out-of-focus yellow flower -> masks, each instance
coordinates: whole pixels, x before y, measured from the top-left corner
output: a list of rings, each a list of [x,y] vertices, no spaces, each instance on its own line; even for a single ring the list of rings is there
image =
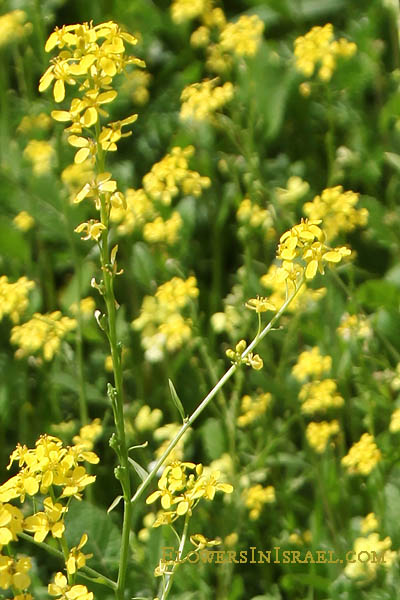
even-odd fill
[[[43,356],[46,361],[52,360],[53,356],[59,349],[61,341],[67,334],[67,333],[75,328],[77,324],[76,320],[62,315],[60,311],[56,311],[51,313],[45,314],[35,313],[31,320],[22,325],[13,327],[11,334],[11,343],[18,345],[19,347],[15,354],[18,359],[35,353],[41,349],[43,353]]]
[[[16,226],[20,231],[25,232],[32,228],[34,226],[35,222],[34,218],[26,211],[21,211],[14,217],[13,221]]]
[[[231,52],[239,56],[255,56],[261,41],[264,28],[264,24],[257,15],[243,15],[234,23],[227,23],[220,35],[220,45],[223,50]]]
[[[375,579],[379,565],[382,564],[387,570],[393,563],[397,553],[390,550],[392,542],[389,536],[380,541],[378,533],[372,533],[366,537],[360,537],[355,540],[353,547],[353,560],[347,563],[344,571],[347,577],[358,580],[363,583],[369,582]],[[360,554],[363,558],[367,555],[372,557],[376,556],[376,560],[359,560],[358,557]],[[381,560],[382,555],[384,555],[384,560]]]
[[[306,430],[306,434],[307,440],[309,444],[317,453],[321,454],[325,451],[330,437],[338,433],[339,431],[339,424],[337,420],[333,421],[329,422],[324,421],[320,422],[313,422],[309,423]]]
[[[33,171],[35,175],[40,176],[44,175],[50,172],[55,158],[55,151],[51,143],[47,141],[31,140],[28,143],[23,152],[24,156],[31,162]]]
[[[264,488],[261,484],[256,484],[243,492],[243,496],[246,508],[249,509],[249,516],[251,520],[256,520],[258,519],[265,504],[267,504],[275,502],[275,490],[273,486],[268,486]]]
[[[310,186],[307,182],[303,180],[298,176],[292,176],[288,179],[286,188],[276,188],[275,193],[277,197],[279,202],[283,204],[289,204],[294,203],[305,195],[308,191]]]
[[[381,459],[381,453],[374,440],[374,437],[370,434],[364,433],[358,442],[353,445],[346,456],[342,457],[342,464],[350,474],[357,474],[368,475]]]
[[[200,16],[210,4],[210,0],[173,0],[171,7],[171,13],[172,19],[175,23],[180,24],[188,20],[190,20]]]
[[[344,405],[344,399],[337,391],[337,383],[332,379],[325,379],[321,381],[317,380],[303,384],[303,385],[299,393],[299,398],[302,403],[301,410],[303,414],[313,414],[316,412],[325,412],[332,408],[337,408]]]
[[[22,39],[31,29],[31,23],[25,23],[27,19],[26,13],[22,10],[15,10],[0,16],[0,47],[4,47],[13,42]]]
[[[317,346],[309,350],[303,351],[299,356],[296,364],[293,366],[292,371],[293,376],[299,381],[304,381],[309,378],[320,379],[323,374],[327,373],[331,370],[332,362],[332,358],[328,355],[321,355],[320,350]]]
[[[265,413],[271,401],[271,394],[267,392],[266,393],[260,394],[254,398],[248,395],[244,395],[241,400],[241,413],[237,420],[238,427],[244,427],[254,422]]]
[[[14,283],[10,283],[7,276],[0,276],[0,322],[4,315],[8,315],[13,323],[19,323],[21,315],[24,313],[28,305],[28,294],[30,290],[34,288],[34,282],[29,280],[24,276],[20,278]]]
[[[334,40],[334,34],[333,25],[329,23],[324,26],[316,26],[303,36],[298,37],[295,41],[295,48],[294,52],[296,60],[296,68],[308,77],[312,76],[317,64],[319,65],[318,76],[322,81],[329,81],[336,67],[337,57],[349,58],[356,52],[357,48],[355,44],[344,39]]]
[[[364,534],[368,533],[372,531],[377,531],[378,527],[378,521],[375,514],[371,512],[362,520],[361,525],[361,532]]]
[[[185,87],[181,95],[181,107],[180,116],[181,120],[208,121],[212,120],[216,112],[232,99],[234,94],[234,88],[232,82],[226,82],[221,86],[217,86],[217,78],[210,80],[206,80],[200,83],[195,83]]]

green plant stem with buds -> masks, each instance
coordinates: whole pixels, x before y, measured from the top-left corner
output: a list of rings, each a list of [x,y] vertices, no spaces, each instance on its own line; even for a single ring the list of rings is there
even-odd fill
[[[195,410],[190,417],[187,417],[180,430],[172,440],[166,449],[147,476],[138,488],[132,498],[132,504],[140,498],[147,487],[158,472],[163,463],[185,433],[191,426],[225,384],[232,376],[238,368],[239,364],[233,364],[225,373],[216,384]],[[241,356],[242,360],[250,353],[272,328],[299,292],[304,282],[304,278],[302,278],[293,292],[286,300],[279,309],[268,324],[259,332],[251,343],[243,352]]]
[[[101,221],[105,228],[102,234],[100,256],[104,287],[103,292],[106,308],[107,325],[105,330],[108,338],[112,360],[115,388],[109,388],[109,396],[112,403],[117,436],[112,445],[118,456],[120,463],[116,470],[116,475],[121,484],[123,495],[124,511],[119,567],[116,595],[117,599],[121,600],[124,596],[125,585],[129,551],[129,544],[132,514],[132,505],[130,501],[131,491],[128,455],[124,423],[123,408],[123,395],[121,350],[118,343],[116,325],[116,316],[117,304],[114,292],[114,280],[115,274],[112,268],[108,241],[109,227],[109,206],[104,195],[101,199]],[[98,173],[104,172],[104,154],[100,144],[97,140],[98,150],[98,157],[97,161]],[[99,139],[100,131],[99,123],[96,122],[96,138]]]

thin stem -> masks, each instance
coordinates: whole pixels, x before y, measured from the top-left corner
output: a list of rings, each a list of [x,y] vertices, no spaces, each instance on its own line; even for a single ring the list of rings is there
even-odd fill
[[[132,503],[136,502],[141,496],[160,468],[170,453],[177,444],[187,430],[194,422],[208,405],[215,396],[232,376],[238,368],[238,364],[233,364],[225,373],[209,393],[202,401],[190,417],[186,419],[180,430],[172,440],[162,455],[156,462],[154,466],[146,478],[138,488],[133,496],[131,500]],[[283,304],[271,320],[244,351],[241,356],[243,360],[265,336],[272,328],[274,324],[281,316],[288,306],[297,295],[305,281],[302,279],[294,291]]]
[[[85,576],[85,574],[91,578],[97,583],[104,585],[114,590],[118,589],[117,588],[117,583],[95,570],[87,566],[83,566],[78,572],[78,575]],[[64,561],[64,556],[62,552],[43,542],[39,542],[35,541],[33,537],[23,532],[18,533],[18,537],[33,544],[49,553],[58,558]]]
[[[186,514],[183,531],[178,550],[178,559],[173,566],[172,571],[168,576],[167,583],[164,589],[160,600],[166,600],[168,596],[172,586],[174,576],[177,569],[183,553],[184,546],[186,541],[190,516],[188,512]]]

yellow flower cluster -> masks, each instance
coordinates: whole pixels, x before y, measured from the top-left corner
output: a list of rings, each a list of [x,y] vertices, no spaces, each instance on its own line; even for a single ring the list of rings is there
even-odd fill
[[[177,241],[179,232],[183,224],[183,220],[178,212],[174,211],[169,219],[164,220],[160,215],[153,221],[145,224],[143,231],[144,240],[150,243],[165,243],[169,245],[173,245]]]
[[[0,555],[0,587],[3,589],[18,590],[19,593],[27,589],[31,583],[31,579],[28,573],[32,566],[30,558],[26,557],[22,557],[18,559],[8,556]],[[28,594],[21,594],[22,597],[33,598]]]
[[[363,315],[352,315],[345,313],[342,317],[339,325],[336,331],[346,342],[353,338],[367,340],[372,337],[373,331],[367,318]]]
[[[344,405],[344,400],[342,396],[337,393],[337,383],[332,379],[325,379],[321,381],[318,380],[306,383],[302,387],[299,393],[299,398],[302,403],[301,411],[305,414],[312,414],[316,412],[325,412],[332,408],[337,408]]]
[[[269,299],[276,307],[280,307],[286,300],[288,293],[292,293],[296,286],[296,282],[288,278],[284,280],[277,276],[279,268],[276,264],[271,264],[267,273],[261,276],[260,283],[265,287],[270,290],[270,294]],[[287,312],[294,311],[303,306],[307,306],[311,302],[316,301],[323,297],[326,292],[326,288],[310,289],[303,283],[297,295],[287,308]]]
[[[210,6],[210,0],[173,0],[171,7],[171,13],[172,19],[175,23],[180,24],[184,22],[198,17],[202,15]]]
[[[302,382],[309,378],[315,378],[319,379],[325,373],[330,371],[332,364],[332,358],[328,355],[321,355],[320,350],[316,345],[310,350],[304,351],[300,354],[296,363],[292,369],[292,374],[298,381]]]
[[[300,71],[307,77],[312,77],[317,64],[319,65],[318,76],[322,81],[329,81],[331,78],[336,67],[337,57],[350,58],[356,51],[357,45],[342,38],[335,40],[334,35],[333,25],[329,23],[324,26],[316,26],[303,36],[298,37],[295,41],[295,47],[294,52],[296,60],[296,67]]]
[[[54,162],[56,154],[54,148],[50,142],[43,140],[30,140],[24,150],[24,157],[28,159],[32,165],[33,173],[37,176],[43,176],[50,172]]]
[[[59,572],[54,576],[54,581],[48,585],[48,593],[52,596],[59,597],[59,600],[93,600],[94,596],[92,592],[89,592],[86,586],[82,585],[68,585],[66,576]]]
[[[152,527],[157,527],[164,524],[169,524],[173,522],[182,515],[191,514],[201,498],[212,501],[217,491],[221,491],[225,493],[232,493],[233,487],[229,484],[219,482],[220,473],[217,471],[213,472],[209,475],[203,475],[203,465],[177,461],[165,467],[161,477],[158,483],[158,490],[154,492],[146,499],[146,503],[151,504],[160,498],[163,511],[157,518]],[[188,470],[193,472],[188,474]]]
[[[257,484],[244,491],[243,495],[246,508],[249,509],[249,516],[251,520],[256,520],[258,519],[265,504],[267,504],[275,502],[275,490],[273,486],[262,487],[262,484]]]
[[[361,532],[364,534],[374,531],[378,531],[378,521],[374,513],[370,513],[362,520],[361,525]]]
[[[197,197],[201,195],[203,189],[209,187],[211,182],[208,177],[202,177],[198,172],[190,170],[188,160],[194,153],[194,146],[189,146],[185,148],[175,147],[159,162],[154,164],[149,173],[144,176],[142,181],[144,190],[151,199],[160,203],[166,206],[170,205],[173,198],[177,196],[180,190],[185,195],[193,195]]]
[[[123,132],[123,128],[135,122],[137,115],[132,115],[122,120],[101,125],[101,117],[109,117],[103,106],[115,101],[117,93],[112,87],[115,76],[125,71],[128,65],[145,66],[142,60],[126,54],[125,43],[135,45],[138,39],[125,32],[114,22],[110,21],[95,26],[92,22],[56,28],[47,41],[45,50],[49,52],[55,48],[59,50],[58,55],[52,59],[50,66],[40,79],[39,90],[42,92],[54,84],[53,91],[55,102],[62,102],[66,94],[65,85],[77,86],[82,97],[72,99],[68,110],[57,110],[52,112],[52,117],[57,121],[70,124],[65,130],[70,134],[67,142],[77,150],[74,161],[78,166],[90,160],[92,168],[96,158],[103,164],[105,153],[116,151],[118,142],[123,138],[129,136],[132,132]],[[103,172],[85,182],[82,188],[73,198],[73,202],[78,203],[87,198],[92,198],[98,211],[105,208],[107,215],[111,207],[125,207],[125,199],[122,193],[118,191],[116,181],[112,180],[109,173]],[[97,220],[92,219],[75,228],[77,232],[83,232],[87,235],[83,238],[98,241],[106,229],[105,223],[100,224]]]
[[[96,303],[93,297],[89,296],[80,300],[79,305],[79,310],[77,302],[72,304],[69,309],[72,314],[77,315],[79,311],[83,317],[92,317],[94,313],[96,307]]]
[[[337,420],[334,420],[330,422],[325,421],[319,422],[312,422],[308,424],[306,431],[306,437],[309,444],[316,452],[321,454],[325,451],[330,437],[338,433],[340,428]]]
[[[150,94],[148,90],[152,77],[147,71],[143,70],[137,70],[127,73],[126,79],[124,83],[120,88],[129,93],[134,103],[142,106],[148,102]]]
[[[377,574],[378,567],[381,563],[387,569],[392,565],[396,557],[397,552],[390,551],[392,544],[390,537],[380,540],[378,533],[372,533],[366,537],[357,537],[353,544],[354,558],[358,557],[359,553],[364,557],[369,553],[372,557],[374,552],[378,558],[375,560],[356,560],[347,563],[344,571],[347,577],[357,580],[364,584],[374,580]],[[379,560],[384,554],[384,560]]]
[[[147,360],[154,362],[162,360],[165,350],[172,352],[180,348],[191,336],[191,319],[184,317],[180,312],[188,305],[190,301],[198,296],[198,290],[195,277],[191,276],[186,280],[176,277],[159,286],[154,296],[145,296],[143,301],[140,316],[132,322],[133,329],[142,330],[142,344],[146,351],[145,355]]]
[[[326,236],[324,232],[317,226],[322,222],[319,220],[309,221],[308,219],[302,220],[300,224],[296,225],[286,232],[280,238],[280,243],[278,247],[277,258],[283,260],[282,265],[277,272],[277,277],[282,280],[292,279],[294,281],[298,281],[303,274],[307,280],[312,280],[318,271],[323,275],[325,264],[337,264],[345,257],[351,255],[351,250],[344,246],[331,249],[324,243]]]
[[[83,450],[91,451],[93,448],[95,440],[100,436],[103,430],[101,423],[99,418],[96,418],[90,423],[81,427],[78,435],[73,437],[73,443],[78,446]]]
[[[15,10],[0,16],[0,47],[6,46],[15,41],[18,41],[31,31],[31,23],[26,23],[27,17],[25,12],[21,10]]]
[[[374,440],[374,437],[368,433],[364,433],[358,442],[357,442],[352,446],[347,455],[342,458],[342,464],[350,474],[355,474],[368,475],[380,460],[381,458],[381,453]]]
[[[143,227],[146,221],[153,219],[157,213],[156,212],[152,202],[142,188],[136,190],[131,188],[127,188],[125,196],[126,202],[126,207],[112,208],[110,215],[110,220],[118,224],[117,229],[118,233],[122,235],[127,235],[133,232],[135,228]]]
[[[13,221],[17,228],[18,229],[23,232],[27,232],[28,231],[34,226],[35,222],[34,218],[26,211],[21,211],[14,217]]]
[[[261,416],[265,413],[271,401],[271,394],[267,392],[259,395],[255,398],[252,398],[248,395],[244,395],[241,400],[241,415],[237,419],[237,423],[239,427],[244,427],[256,421]]]
[[[42,349],[43,357],[46,361],[50,361],[59,349],[61,341],[71,330],[75,329],[77,324],[76,320],[62,315],[60,311],[53,311],[55,312],[45,314],[35,313],[32,319],[21,325],[14,326],[11,333],[11,342],[19,347],[14,355],[18,358],[22,358],[35,353]]]
[[[45,434],[37,440],[35,449],[30,449],[19,444],[10,456],[10,462],[7,468],[11,468],[14,461],[18,462],[20,471],[0,486],[0,502],[5,502],[17,498],[24,503],[25,495],[46,494],[51,486],[62,487],[60,498],[68,498],[73,496],[79,499],[84,488],[95,481],[96,477],[88,474],[85,468],[79,463],[86,461],[96,465],[100,460],[95,453],[87,449],[86,444],[79,443],[72,446],[64,447],[62,441],[56,437]]]
[[[226,355],[231,361],[233,365],[245,364],[251,367],[256,370],[261,370],[263,366],[263,360],[258,354],[254,354],[250,351],[245,357],[241,357],[247,346],[247,345],[245,340],[241,340],[236,344],[235,349],[228,348],[226,351]]]
[[[257,15],[243,15],[234,23],[228,23],[221,32],[220,37],[220,46],[223,51],[231,52],[239,56],[254,56],[258,50],[264,29],[264,24]]]
[[[159,424],[162,419],[163,414],[161,410],[157,408],[153,410],[147,405],[143,405],[139,410],[135,418],[134,425],[135,429],[140,432],[151,430],[154,430]]]
[[[253,228],[261,227],[262,229],[267,230],[271,228],[273,224],[273,217],[268,209],[264,209],[258,204],[252,202],[249,198],[245,198],[241,203],[237,211],[237,218],[239,222],[247,224]]]
[[[303,208],[304,214],[312,220],[322,220],[324,224],[324,230],[328,240],[334,239],[339,233],[352,231],[358,226],[362,226],[366,225],[368,218],[368,211],[366,208],[356,209],[355,207],[359,199],[359,194],[352,191],[344,191],[341,185],[323,190],[322,194],[315,196],[312,202],[305,203]]]
[[[27,135],[33,130],[48,130],[52,123],[51,118],[47,114],[42,112],[36,115],[25,115],[22,119],[20,123],[17,128],[17,132]]]
[[[34,286],[34,282],[29,280],[24,276],[20,278],[14,283],[10,283],[7,276],[4,275],[0,277],[0,322],[6,314],[8,315],[13,323],[18,323],[22,314],[24,313],[28,305],[28,293]]]
[[[210,80],[205,80],[199,83],[195,83],[185,87],[181,94],[182,106],[181,104],[180,118],[184,121],[188,120],[199,121],[212,121],[214,114],[233,98],[234,88],[232,82],[227,82],[220,86],[217,85],[217,78]]]

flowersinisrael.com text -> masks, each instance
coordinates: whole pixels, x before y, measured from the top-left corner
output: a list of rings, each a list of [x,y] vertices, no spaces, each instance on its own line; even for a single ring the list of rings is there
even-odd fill
[[[282,550],[280,546],[275,546],[271,549],[265,550],[260,550],[255,547],[251,547],[248,549],[236,551],[232,550],[217,550],[204,548],[198,551],[194,551],[190,553],[183,559],[179,559],[179,555],[176,549],[167,546],[162,549],[162,561],[187,562],[194,565],[199,562],[220,564],[223,563],[247,563],[252,564],[259,563],[306,564],[315,563],[319,564],[326,563],[331,564],[354,563],[358,562],[365,563],[369,562],[381,564],[385,562],[385,552],[379,552],[363,550],[358,552],[351,550],[340,556],[339,556],[332,550],[316,550],[312,551],[288,550]]]

